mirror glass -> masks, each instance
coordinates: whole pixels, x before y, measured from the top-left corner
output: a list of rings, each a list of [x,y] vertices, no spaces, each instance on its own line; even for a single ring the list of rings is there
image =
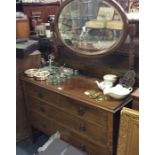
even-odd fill
[[[123,16],[121,10],[117,4],[113,5],[116,3],[110,0],[68,0],[63,6],[60,13],[57,18],[57,30],[59,34],[60,40],[68,47],[72,50],[82,54],[91,55],[93,55],[102,54],[112,50],[114,48],[121,42],[124,35],[125,21]]]

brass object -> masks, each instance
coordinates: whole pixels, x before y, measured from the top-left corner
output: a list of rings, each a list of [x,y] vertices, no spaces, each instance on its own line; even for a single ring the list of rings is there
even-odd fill
[[[94,99],[98,102],[100,102],[104,101],[108,99],[108,97],[101,92],[100,92],[93,90],[87,90],[89,91],[85,91],[85,95],[86,95],[90,98]]]
[[[48,77],[50,73],[47,71],[39,71],[34,74],[34,78],[37,80],[46,80]]]
[[[39,70],[37,69],[33,68],[35,69],[29,69],[24,71],[25,75],[29,77],[34,77],[34,74]]]

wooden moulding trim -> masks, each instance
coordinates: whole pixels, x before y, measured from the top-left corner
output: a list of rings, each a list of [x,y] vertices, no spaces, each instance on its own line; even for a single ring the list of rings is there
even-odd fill
[[[52,2],[50,3],[22,3],[23,6],[35,6],[33,7],[38,6],[43,6],[56,5],[60,5],[60,3],[58,2]]]

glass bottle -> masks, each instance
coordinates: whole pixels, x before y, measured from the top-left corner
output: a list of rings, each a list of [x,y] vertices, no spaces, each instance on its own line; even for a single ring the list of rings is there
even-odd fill
[[[45,23],[46,29],[45,31],[46,35],[47,38],[51,38],[50,23]]]

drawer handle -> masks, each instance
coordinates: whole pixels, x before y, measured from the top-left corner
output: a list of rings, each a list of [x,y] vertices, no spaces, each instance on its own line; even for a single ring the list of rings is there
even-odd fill
[[[82,106],[80,106],[78,110],[79,115],[83,116],[85,114],[85,110],[86,108]]]
[[[80,149],[84,151],[86,150],[86,146],[84,144],[80,144]]]
[[[43,98],[43,94],[40,92],[38,92],[37,95],[39,98]]]
[[[79,128],[81,132],[82,131],[86,131],[86,126],[85,125],[81,123]]]
[[[46,110],[42,107],[40,107],[39,110],[44,113],[45,111]]]
[[[46,124],[42,124],[43,129],[44,128],[47,128]]]

